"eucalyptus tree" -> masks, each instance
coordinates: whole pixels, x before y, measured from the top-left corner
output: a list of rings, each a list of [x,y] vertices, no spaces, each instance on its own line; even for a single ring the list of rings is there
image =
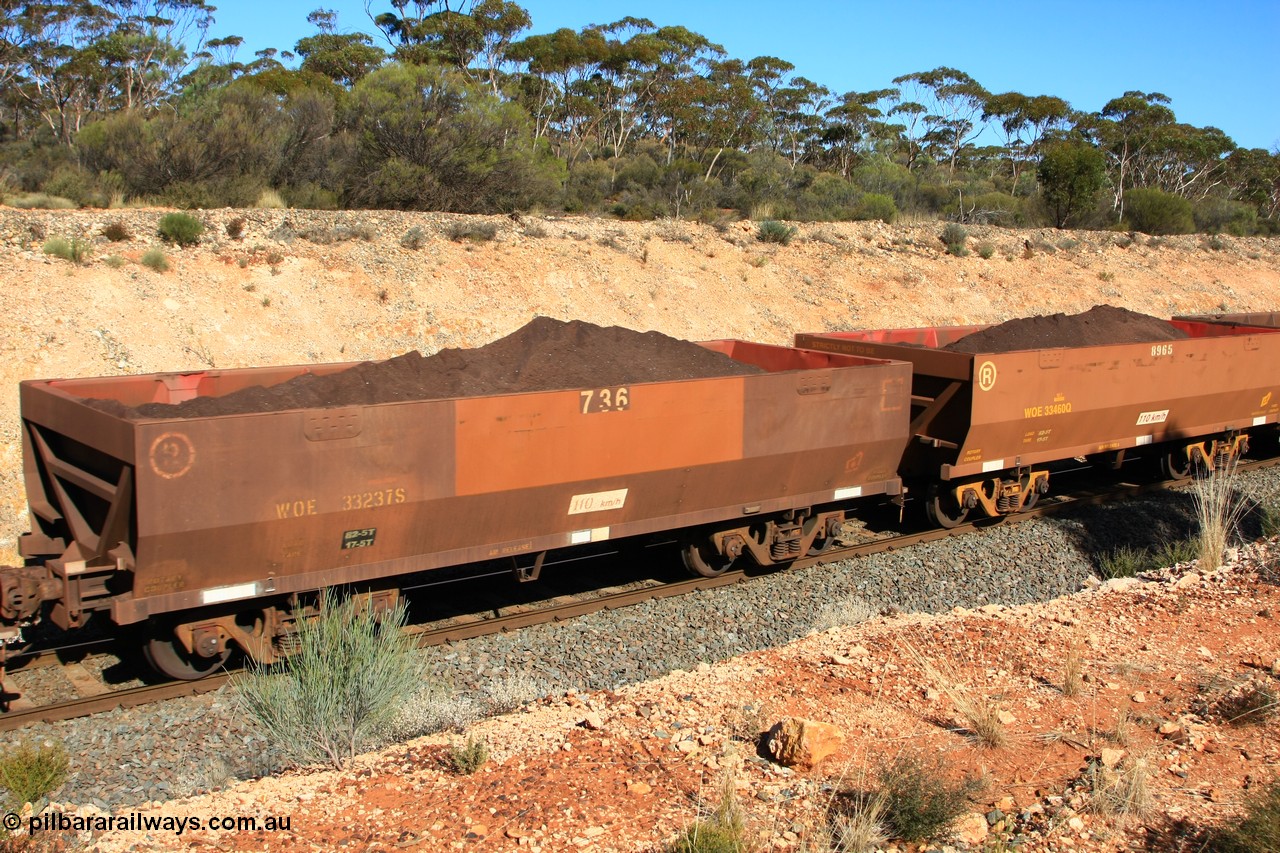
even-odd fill
[[[394,47],[394,59],[411,64],[443,64],[452,67],[470,79],[486,78],[492,92],[498,92],[508,49],[517,35],[530,27],[531,19],[527,10],[510,0],[387,0],[394,10],[374,14],[374,0],[366,0],[365,9],[374,24]]]
[[[202,0],[48,0],[37,2],[5,4],[0,47],[0,78],[6,78],[23,107],[38,115],[60,144],[70,146],[77,131],[91,118],[103,116],[114,110],[152,109],[170,95],[191,61],[186,45],[200,46],[215,11]]]
[[[615,169],[633,137],[642,130],[641,120],[649,106],[657,79],[656,75],[666,46],[660,30],[650,19],[628,16],[615,22],[590,27],[604,39],[604,51],[596,69],[594,91],[603,120],[599,124],[599,146],[602,151],[608,149]]]
[[[811,159],[819,153],[825,124],[823,114],[832,103],[832,93],[828,88],[798,75],[790,80],[790,84],[777,90],[775,94],[773,123],[776,140],[776,150],[790,161],[793,168]]]
[[[923,124],[923,134],[912,140],[922,148],[935,150],[937,161],[947,160],[952,177],[962,150],[973,142],[981,132],[978,122],[989,93],[966,72],[944,66],[925,72],[916,72],[894,78],[892,83],[923,96],[910,98],[904,90],[903,100],[890,113],[906,117],[914,135],[916,128]]]
[[[982,120],[986,122],[995,121],[1003,138],[1006,155],[1010,165],[1013,190],[1016,194],[1019,177],[1024,165],[1038,160],[1042,143],[1051,131],[1065,129],[1072,114],[1071,106],[1063,99],[1047,95],[1029,96],[1016,92],[989,95],[983,106]]]
[[[114,14],[105,5],[73,3],[68,0],[16,5],[7,10],[8,25],[21,44],[11,82],[12,90],[19,98],[22,109],[29,110],[47,125],[57,143],[70,147],[74,135],[91,114],[106,109],[106,99],[110,86],[95,46],[111,33],[115,22]]]
[[[681,26],[659,27],[655,34],[658,39],[658,56],[652,71],[652,87],[642,118],[645,135],[661,142],[666,152],[666,162],[670,166],[681,147],[691,143],[689,129],[697,126],[696,101],[705,97],[709,87],[707,77],[715,65],[727,56],[723,47],[710,41],[707,37]]]
[[[301,39],[295,44],[294,53],[302,58],[301,69],[318,73],[338,83],[349,87],[382,64],[387,58],[386,52],[373,44],[372,37],[363,33],[342,33],[337,31],[337,13],[331,10],[318,9],[307,15],[307,21],[318,29],[318,33]]]
[[[598,29],[588,27],[579,32],[564,27],[548,34],[533,35],[512,44],[506,53],[510,58],[524,65],[525,70],[519,81],[517,100],[534,118],[533,135],[535,139],[546,137],[557,147],[561,158],[571,165],[585,151],[597,124],[603,119],[603,112],[593,90],[592,80],[599,75],[601,66],[609,57],[609,45],[604,33]]]
[[[112,20],[112,29],[97,42],[95,49],[114,83],[113,108],[150,110],[172,93],[174,84],[190,64],[187,45],[198,51],[212,22],[215,9],[203,0],[103,0]]]
[[[1124,217],[1124,193],[1133,183],[1135,164],[1141,161],[1156,142],[1160,128],[1175,123],[1175,114],[1168,104],[1172,101],[1167,96],[1157,92],[1146,93],[1132,90],[1106,103],[1102,110],[1082,120],[1082,129],[1106,156],[1113,190],[1113,208],[1118,222]]]
[[[764,119],[768,112],[768,106],[762,98],[756,76],[760,68],[736,59],[712,60],[706,74],[697,79],[689,91],[692,96],[683,126],[683,137],[693,146],[695,158],[707,164],[703,181],[709,181],[725,149],[749,150],[765,136]]]
[[[1135,159],[1132,173],[1134,186],[1154,187],[1190,200],[1204,198],[1226,179],[1224,157],[1237,148],[1232,139],[1215,126],[1202,128],[1180,123],[1159,126],[1152,144],[1141,157]]]
[[[882,143],[892,138],[901,136],[908,139],[907,168],[913,163],[911,138],[903,126],[891,126],[884,121],[887,112],[882,108],[898,96],[897,89],[881,89],[865,92],[848,92],[838,98],[825,114],[825,126],[821,139],[824,155],[823,165],[836,171],[847,179],[861,157],[873,151]],[[888,115],[904,115],[909,118],[916,115],[911,109],[904,111],[896,109],[901,103],[888,111]]]
[[[1265,218],[1273,220],[1280,219],[1280,151],[1267,151],[1260,148],[1248,149],[1238,148],[1227,156],[1224,161],[1225,181],[1234,197],[1255,206]]]

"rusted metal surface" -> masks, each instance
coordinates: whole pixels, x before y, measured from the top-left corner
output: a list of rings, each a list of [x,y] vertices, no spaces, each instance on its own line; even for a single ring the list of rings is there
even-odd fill
[[[981,327],[947,327],[797,335],[797,346],[862,356],[905,360],[914,363],[912,428],[916,438],[905,456],[903,473],[909,477],[955,479],[1188,438],[1240,431],[1276,422],[1280,414],[1280,333],[1259,327],[1246,335],[1222,325],[1175,321],[1191,338],[1168,342],[971,354],[937,349]]]
[[[1280,328],[1280,312],[1256,312],[1254,313],[1186,315],[1175,316],[1173,321],[1184,328],[1200,325],[1226,327],[1222,330],[1206,333],[1211,334],[1250,334],[1254,332]]]
[[[169,420],[119,418],[85,406],[84,397],[116,399],[128,405],[182,400],[347,367],[339,365],[25,382],[21,388],[34,533],[22,540],[24,556],[47,559],[68,600],[66,622],[81,608],[108,606],[115,621],[128,624],[162,613],[216,605],[232,611],[241,602],[439,567],[548,550],[899,490],[896,468],[908,432],[910,368],[907,364],[722,340],[703,345],[767,369],[767,374],[574,390]]]

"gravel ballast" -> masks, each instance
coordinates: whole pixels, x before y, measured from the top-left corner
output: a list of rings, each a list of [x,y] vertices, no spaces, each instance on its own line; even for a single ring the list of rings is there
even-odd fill
[[[1122,546],[1152,547],[1187,534],[1190,499],[1185,493],[1158,493],[1120,503],[1078,509],[1049,518],[1004,525],[903,550],[806,569],[763,576],[731,587],[669,599],[424,651],[434,676],[477,701],[491,681],[518,675],[534,677],[552,694],[573,690],[613,689],[681,669],[787,643],[831,622],[832,614],[851,601],[865,603],[873,612],[934,612],[1047,600],[1078,591],[1094,573],[1100,557]],[[208,696],[107,713],[91,718],[35,726],[4,736],[0,746],[46,737],[62,741],[71,757],[69,780],[51,799],[64,804],[112,809],[185,795],[272,771],[280,763],[272,746],[235,712],[225,689]],[[1255,495],[1280,492],[1280,469],[1245,474],[1243,481]]]

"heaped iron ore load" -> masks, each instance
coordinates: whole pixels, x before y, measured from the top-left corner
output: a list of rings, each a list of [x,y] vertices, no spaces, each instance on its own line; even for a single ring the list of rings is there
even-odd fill
[[[1053,465],[1088,456],[1119,467],[1127,454],[1156,452],[1168,476],[1185,476],[1198,467],[1206,471],[1235,459],[1247,446],[1247,429],[1276,423],[1280,402],[1273,391],[1280,380],[1280,338],[1273,329],[1253,327],[1253,334],[1237,334],[1225,323],[1166,321],[1102,305],[1082,314],[1027,318],[993,326],[940,327],[797,335],[796,346],[913,363],[912,437],[899,471],[910,488],[927,494],[929,513],[940,525],[955,525],[977,508],[990,517],[1027,508],[1048,490]]]
[[[971,353],[995,353],[1061,347],[1082,347],[1185,339],[1189,334],[1170,322],[1119,307],[1100,305],[1079,314],[1059,313],[1011,320],[966,334],[941,348],[949,351]]]
[[[41,599],[54,600],[53,619],[67,628],[99,609],[122,625],[179,613],[152,642],[152,659],[171,675],[199,675],[235,644],[268,661],[290,617],[287,596],[340,584],[375,584],[407,572],[495,559],[507,560],[523,577],[535,577],[548,551],[667,530],[686,530],[685,561],[697,573],[716,575],[740,554],[762,563],[785,562],[831,541],[844,514],[829,504],[900,490],[897,472],[910,409],[908,364],[735,341],[692,344],[658,335],[541,319],[489,347],[359,365],[329,365],[24,382],[21,387],[32,532],[21,538],[21,554],[42,568],[10,570],[9,619],[30,617]]]
[[[640,333],[620,327],[602,327],[579,321],[564,322],[540,316],[512,334],[476,349],[446,349],[425,358],[416,350],[388,360],[341,367],[335,372],[307,372],[273,385],[252,385],[225,393],[201,394],[179,402],[157,401],[129,407],[114,399],[94,404],[129,418],[188,418],[312,408],[532,392],[591,386],[757,374],[765,370],[698,345],[654,332]]]

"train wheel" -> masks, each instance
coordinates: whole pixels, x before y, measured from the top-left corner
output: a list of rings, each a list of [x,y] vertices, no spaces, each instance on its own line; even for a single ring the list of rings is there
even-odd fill
[[[685,566],[692,575],[715,579],[725,573],[734,561],[734,558],[723,555],[717,551],[709,540],[700,537],[686,543],[682,549],[681,555]]]
[[[177,680],[192,681],[206,677],[221,668],[230,656],[231,649],[227,648],[223,652],[207,657],[188,652],[175,635],[171,625],[162,625],[156,629],[143,646],[144,656],[154,669],[161,674]]]
[[[935,486],[931,488],[930,495],[925,504],[926,514],[930,522],[945,529],[953,529],[964,523],[969,513],[969,508],[960,506],[950,490],[942,491]]]

